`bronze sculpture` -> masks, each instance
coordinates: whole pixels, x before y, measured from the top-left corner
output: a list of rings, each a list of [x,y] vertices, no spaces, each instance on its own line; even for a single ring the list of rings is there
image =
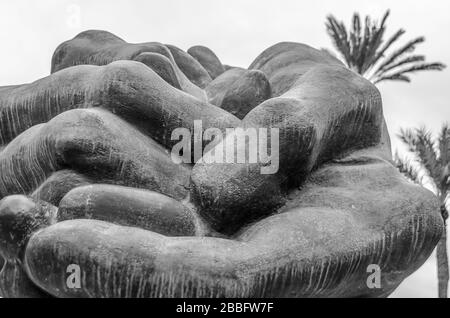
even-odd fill
[[[268,48],[246,69],[223,65],[211,50],[196,46],[186,52],[174,46],[157,43],[130,44],[105,31],[86,31],[59,46],[52,57],[52,75],[30,84],[0,88],[0,252],[6,263],[0,275],[0,289],[3,296],[111,297],[318,297],[387,296],[428,257],[439,240],[443,224],[434,195],[403,178],[391,163],[390,142],[383,116],[380,92],[371,83],[348,69],[332,56],[302,44],[283,42]],[[170,134],[179,127],[192,130],[194,120],[201,120],[204,128],[267,127],[280,129],[280,170],[274,174],[260,174],[260,163],[175,164],[168,153],[174,144]],[[82,271],[81,288],[71,288],[66,285],[67,266],[78,263]],[[382,270],[381,288],[367,287],[367,269],[373,263]]]

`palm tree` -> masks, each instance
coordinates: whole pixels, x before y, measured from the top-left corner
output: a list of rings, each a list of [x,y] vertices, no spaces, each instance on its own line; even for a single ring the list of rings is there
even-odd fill
[[[363,27],[359,13],[353,15],[351,28],[347,29],[343,22],[338,21],[332,14],[327,17],[326,26],[327,31],[332,40],[335,47],[341,55],[349,68],[367,78],[375,84],[385,81],[399,81],[410,82],[410,74],[418,71],[437,70],[442,71],[446,66],[440,62],[426,63],[424,55],[413,54],[417,46],[425,41],[425,37],[418,37],[409,41],[388,54],[393,44],[397,42],[406,31],[401,28],[385,41],[386,21],[391,11],[387,10],[379,24],[366,15]],[[422,185],[429,181],[441,203],[441,213],[445,223],[448,217],[448,210],[446,206],[450,184],[449,176],[450,164],[450,131],[448,125],[444,125],[437,143],[433,142],[431,135],[425,128],[413,130],[402,130],[399,136],[415,156],[414,162],[402,159],[396,154],[394,159],[398,169],[413,181]],[[449,276],[448,261],[446,243],[446,231],[437,246],[439,293],[439,297],[446,298]]]
[[[444,64],[438,62],[432,63],[425,63],[425,55],[416,55],[412,54],[417,45],[425,41],[425,37],[418,37],[408,42],[391,53],[386,56],[387,52],[392,46],[406,32],[402,28],[396,32],[386,41],[384,41],[384,35],[386,28],[386,21],[391,11],[387,10],[379,24],[368,16],[365,17],[365,23],[362,27],[360,15],[356,12],[353,16],[351,29],[347,30],[343,22],[339,22],[333,15],[328,15],[326,23],[326,28],[329,35],[332,39],[334,45],[344,59],[349,68],[367,78],[376,84],[380,82],[389,80],[410,82],[409,74],[414,72],[432,70],[441,70],[445,68]]]
[[[398,169],[412,181],[421,185],[429,185],[439,200],[441,213],[445,224],[448,217],[448,211],[447,207],[450,191],[450,128],[448,124],[444,124],[437,140],[433,140],[429,131],[424,128],[403,130],[400,131],[399,137],[414,156],[411,161],[401,159],[397,153],[394,159]],[[442,237],[438,244],[437,251],[438,290],[440,298],[447,298],[447,294],[449,277],[449,272],[447,252],[446,230],[444,227],[444,232]]]

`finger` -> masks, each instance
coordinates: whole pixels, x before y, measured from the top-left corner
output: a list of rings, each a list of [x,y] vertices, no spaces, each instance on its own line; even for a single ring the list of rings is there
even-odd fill
[[[174,68],[170,60],[166,56],[156,53],[145,52],[138,55],[134,60],[142,63],[146,65],[156,72],[159,76],[172,86],[178,89],[182,89],[178,79]]]
[[[167,83],[152,70],[140,63],[129,61],[119,61],[100,67],[83,65],[61,71],[31,84],[8,88],[0,91],[0,144],[6,144],[27,129],[35,125],[46,122],[60,113],[75,108],[101,107],[107,109],[130,122],[144,131],[156,140],[170,149],[173,145],[171,134],[175,128],[193,129],[193,120],[201,120],[205,129],[209,127],[221,128],[237,126],[240,122],[237,118],[223,110],[176,89]]]
[[[192,82],[196,85],[201,88],[205,88],[212,80],[211,76],[208,73],[200,63],[190,55],[174,45],[170,45],[166,44],[167,48],[169,49],[173,56],[177,65],[186,76]]]
[[[279,161],[279,170],[274,174],[261,174],[262,169],[267,163],[260,160],[256,163],[236,164],[236,157],[233,163],[215,164],[197,164],[193,170],[193,197],[200,206],[203,213],[218,230],[235,228],[242,224],[275,212],[285,199],[286,191],[291,188],[298,187],[312,170],[327,161],[354,149],[373,146],[380,142],[381,128],[383,119],[380,93],[370,82],[341,66],[320,52],[300,44],[282,43],[271,48],[261,56],[253,66],[264,70],[271,84],[273,94],[283,94],[264,102],[249,112],[243,120],[243,125],[247,128],[261,128],[275,130],[279,133],[279,145],[273,149]],[[257,148],[259,142],[239,142],[239,135],[235,133],[226,136],[225,140],[215,147],[223,149],[226,154],[228,145],[237,147],[235,154],[246,153],[248,149]],[[261,159],[261,151],[257,155]],[[272,193],[279,194],[276,198]]]
[[[221,108],[236,116],[237,118],[242,119],[254,108],[271,97],[271,89],[269,83],[263,72],[251,70],[248,71],[234,83],[227,91],[224,96],[221,106]]]
[[[51,73],[57,72],[63,69],[77,65],[87,64],[98,65],[105,65],[116,59],[118,54],[123,56],[125,52],[122,52],[122,48],[126,51],[124,47],[126,43],[124,40],[109,32],[97,30],[88,30],[79,34],[72,39],[61,43],[56,49],[52,57],[51,66]],[[113,47],[119,47],[119,50],[111,50],[112,46]],[[84,53],[82,49],[87,50],[90,54],[82,54]],[[109,50],[105,50],[105,48],[109,48]]]
[[[187,196],[191,166],[175,164],[167,150],[156,142],[125,121],[105,110],[97,108],[72,110],[59,115],[46,124],[35,126],[13,140],[0,154],[0,198],[10,194],[23,193],[31,193],[39,187],[55,172],[64,169],[71,169],[98,183],[110,183],[153,190],[178,199],[183,199]],[[64,194],[63,188],[58,188],[59,194]]]
[[[77,219],[90,219],[108,221],[120,225],[137,227],[169,236],[190,236],[201,235],[205,232],[201,227],[201,222],[193,210],[189,209],[178,201],[156,192],[126,187],[100,184],[75,188],[65,195],[60,204],[57,215],[58,222],[66,220]]]
[[[215,79],[208,84],[205,88],[209,101],[212,104],[220,107],[225,94],[230,86],[240,77],[247,71],[241,68],[234,68],[230,70],[223,73]]]
[[[17,195],[0,200],[0,257],[2,260],[0,274],[0,297],[17,297],[21,298],[28,297],[47,297],[48,295],[34,285],[30,280],[25,272],[23,264],[24,249],[32,233],[55,222],[56,211],[56,207],[44,202]]]
[[[153,70],[168,83],[174,87],[183,91],[193,96],[202,101],[206,101],[206,93],[190,81],[179,68],[168,48],[162,45],[158,45],[155,50],[152,45],[148,50],[163,51],[164,54],[160,53],[146,52],[139,54],[134,60],[141,62]]]
[[[57,47],[53,55],[52,62],[52,73],[77,65],[105,65],[120,60],[137,60],[139,55],[146,53],[155,53],[160,54],[168,58],[173,65],[176,74],[181,85],[181,89],[198,98],[201,100],[205,100],[204,92],[198,87],[192,83],[180,69],[168,47],[160,43],[156,42],[139,43],[139,44],[128,43],[109,32],[97,30],[90,30],[82,32],[70,40],[66,41]],[[197,65],[197,70],[194,66],[193,70],[199,71],[203,71],[203,75],[207,75],[206,71],[200,69],[200,65]],[[185,69],[185,71],[193,71],[190,69]],[[186,62],[182,57],[181,62]],[[183,52],[179,54],[188,55]]]
[[[387,296],[402,280],[422,264],[430,254],[439,239],[443,224],[438,212],[436,199],[430,192],[407,181],[376,151],[353,153],[339,163],[330,163],[313,174],[302,190],[293,190],[285,206],[280,213],[263,220],[242,231],[234,240],[211,238],[170,238],[151,232],[94,221],[78,220],[59,223],[34,234],[26,248],[26,268],[35,283],[54,296],[133,297],[318,297]],[[81,270],[81,289],[72,289],[65,286],[66,271],[69,264],[78,264]],[[381,287],[372,289],[367,284],[368,268],[373,263],[381,268]]]
[[[270,47],[261,53],[253,62],[248,69],[257,69],[262,71],[268,77],[273,88],[273,96],[280,96],[284,93],[292,88],[297,80],[318,64],[322,65],[337,66],[345,66],[342,62],[329,54],[315,49],[307,45],[301,43],[287,42],[281,42]]]
[[[213,80],[223,73],[225,69],[219,59],[213,51],[208,48],[204,46],[193,46],[187,50],[187,53],[196,59],[205,69]]]
[[[95,182],[84,175],[72,170],[59,170],[50,175],[31,195],[32,198],[50,203],[55,206],[59,206],[61,199],[71,190],[77,187],[88,185]]]

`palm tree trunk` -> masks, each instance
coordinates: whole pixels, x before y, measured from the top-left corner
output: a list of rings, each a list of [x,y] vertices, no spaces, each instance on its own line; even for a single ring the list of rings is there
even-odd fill
[[[447,294],[449,278],[449,269],[447,251],[447,235],[446,226],[444,226],[443,234],[437,246],[437,260],[438,282],[438,298],[447,298]]]

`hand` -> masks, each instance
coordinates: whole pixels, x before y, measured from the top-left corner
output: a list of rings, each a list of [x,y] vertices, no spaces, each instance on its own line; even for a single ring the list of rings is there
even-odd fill
[[[443,226],[436,199],[430,192],[409,182],[400,175],[391,163],[389,138],[383,118],[380,93],[372,84],[346,68],[333,57],[304,45],[293,43],[280,43],[264,51],[247,70],[232,68],[227,70],[208,49],[191,49],[193,57],[177,48],[156,43],[129,44],[108,33],[89,31],[61,45],[53,57],[52,70],[57,72],[32,84],[0,89],[0,144],[6,145],[0,154],[0,249],[9,269],[0,275],[19,283],[2,285],[2,294],[8,296],[36,295],[42,289],[52,296],[207,297],[229,297],[386,296],[425,261],[439,240]],[[201,120],[204,128],[277,128],[279,132],[279,170],[274,174],[260,174],[263,163],[175,164],[168,153],[175,143],[170,137],[175,128],[194,129],[194,120]],[[81,268],[81,288],[70,288],[66,283],[67,269],[73,263]],[[367,284],[368,266],[374,264],[381,269],[381,285],[373,288]],[[87,62],[106,66],[66,67]],[[214,147],[224,147],[226,140]],[[76,54],[82,47],[84,54]]]

